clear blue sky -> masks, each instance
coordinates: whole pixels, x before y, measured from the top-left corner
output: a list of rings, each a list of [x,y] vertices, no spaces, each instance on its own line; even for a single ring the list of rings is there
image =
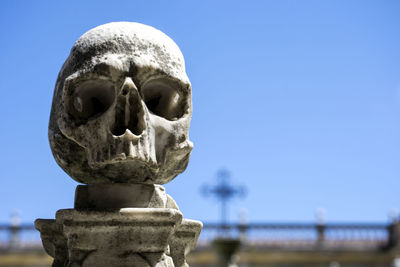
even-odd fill
[[[247,185],[248,197],[233,201],[230,207],[230,219],[235,222],[241,209],[247,209],[248,221],[313,221],[315,210],[320,206],[327,210],[327,221],[386,221],[389,210],[400,206],[400,1],[281,1],[130,1],[0,1],[1,42],[0,79],[1,146],[0,161],[0,221],[8,221],[12,210],[19,210],[23,221],[30,222],[39,217],[52,219],[57,209],[72,207],[76,183],[58,167],[51,154],[47,138],[47,127],[54,86],[58,72],[77,38],[91,28],[111,21],[134,21],[154,26],[169,35],[180,47],[186,59],[188,75],[192,82],[194,111],[190,135],[195,147],[187,170],[166,186],[187,218],[214,221],[218,218],[217,202],[203,198],[199,191],[200,185],[214,183],[216,170],[224,166],[233,173],[233,183]]]

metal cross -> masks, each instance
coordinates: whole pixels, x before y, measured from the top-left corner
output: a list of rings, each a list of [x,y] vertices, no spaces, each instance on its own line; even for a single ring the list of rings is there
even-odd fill
[[[245,186],[232,186],[229,182],[230,175],[229,171],[223,169],[219,170],[217,174],[218,182],[215,186],[204,185],[202,188],[202,193],[206,196],[212,195],[220,201],[221,205],[220,214],[221,212],[221,223],[226,224],[228,219],[228,215],[227,202],[235,196],[243,197],[245,194]]]

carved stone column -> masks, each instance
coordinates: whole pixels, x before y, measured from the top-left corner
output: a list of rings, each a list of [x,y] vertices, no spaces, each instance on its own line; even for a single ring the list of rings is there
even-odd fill
[[[192,110],[190,82],[185,72],[184,59],[178,47],[169,37],[154,28],[137,23],[120,22],[106,24],[93,29],[81,36],[73,47],[59,74],[55,89],[49,127],[49,140],[56,161],[73,179],[85,185],[77,185],[74,209],[64,209],[57,212],[55,220],[37,219],[34,226],[40,231],[44,248],[49,255],[54,258],[53,267],[111,267],[139,267],[154,266],[161,267],[188,266],[185,259],[190,250],[194,248],[202,227],[202,222],[184,219],[175,202],[166,192],[162,184],[169,182],[186,168],[192,147],[188,134]]]
[[[198,221],[192,220],[184,219],[180,225],[176,229],[170,242],[170,254],[174,261],[175,267],[187,267],[188,265],[186,262],[186,257],[191,250],[195,248],[200,232],[202,228],[202,223]]]

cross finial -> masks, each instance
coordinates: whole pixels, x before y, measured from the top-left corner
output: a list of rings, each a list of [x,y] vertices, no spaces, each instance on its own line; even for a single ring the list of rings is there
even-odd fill
[[[218,183],[213,186],[205,185],[202,187],[202,191],[205,196],[212,195],[220,201],[221,205],[221,211],[220,209],[221,217],[221,223],[226,224],[228,219],[228,215],[227,202],[231,199],[236,196],[245,196],[245,186],[234,186],[229,183],[230,173],[227,169],[222,169],[217,172]]]

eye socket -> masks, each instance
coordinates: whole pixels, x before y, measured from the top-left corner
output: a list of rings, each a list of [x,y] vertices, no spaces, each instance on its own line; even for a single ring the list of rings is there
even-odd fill
[[[115,97],[115,92],[114,85],[110,81],[100,80],[90,80],[82,83],[77,87],[75,89],[72,95],[69,105],[69,110],[71,115],[77,120],[86,121],[93,118],[97,117],[102,114],[111,106],[114,101]]]
[[[183,116],[185,109],[186,105],[184,96],[180,90],[178,84],[170,80],[164,78],[152,80],[144,84],[141,89],[143,99],[146,104],[147,108],[153,113],[166,119],[171,120],[175,120]]]

